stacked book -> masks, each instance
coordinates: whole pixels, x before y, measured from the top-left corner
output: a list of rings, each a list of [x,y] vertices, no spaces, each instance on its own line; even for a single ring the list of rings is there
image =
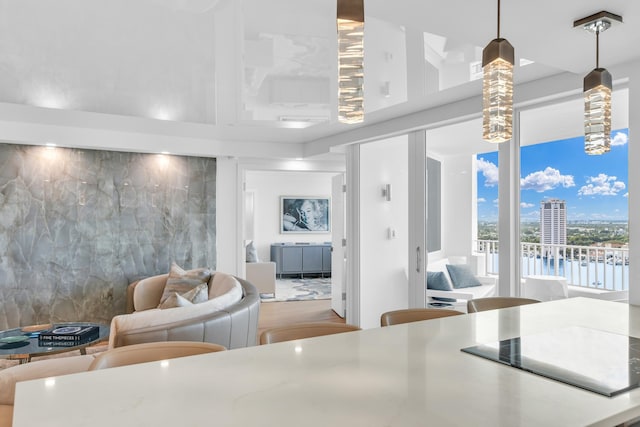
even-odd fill
[[[51,330],[41,332],[38,337],[38,346],[44,346],[73,347],[90,342],[98,338],[99,334],[99,326],[63,326],[61,327],[57,327]]]

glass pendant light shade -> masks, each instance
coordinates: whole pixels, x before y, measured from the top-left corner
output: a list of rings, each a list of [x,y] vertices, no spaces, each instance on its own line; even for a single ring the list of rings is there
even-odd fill
[[[490,42],[483,51],[483,139],[488,142],[500,143],[512,140],[513,93],[513,78],[514,48],[506,39],[498,38]]]
[[[611,101],[612,79],[611,75],[605,68],[596,68],[587,75],[584,79],[584,97],[585,153],[589,155],[596,155],[603,154],[610,151],[611,117]]]
[[[338,118],[340,122],[351,124],[363,122],[364,118],[364,11],[363,0],[338,0],[337,5],[338,60],[339,73],[338,78],[339,91],[338,96]]]
[[[605,11],[597,13],[575,21],[572,26],[581,28],[596,35],[596,67],[585,77],[583,86],[584,94],[585,153],[589,155],[599,155],[610,152],[612,76],[607,70],[599,66],[600,53],[599,42],[600,34],[608,29],[614,24],[623,22],[622,16]]]

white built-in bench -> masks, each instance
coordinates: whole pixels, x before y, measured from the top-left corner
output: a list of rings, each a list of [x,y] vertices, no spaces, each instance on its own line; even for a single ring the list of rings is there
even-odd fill
[[[568,284],[568,297],[584,297],[600,299],[611,301],[628,301],[628,291],[612,291],[601,289],[590,288]]]
[[[443,301],[434,300],[433,298],[442,298],[455,299],[455,302],[450,302],[455,310],[466,311],[466,302],[471,299],[495,296],[497,291],[498,277],[495,275],[477,275],[475,276],[482,285],[478,286],[461,288],[455,288],[451,291],[447,291],[431,289],[426,288],[427,305]],[[614,291],[584,287],[568,284],[568,297],[584,297],[600,299],[611,301],[619,301],[624,302],[628,301],[628,291]],[[450,258],[441,258],[430,262],[427,266],[427,272],[442,272],[447,276],[449,283],[454,286],[446,266],[448,264],[464,264],[466,260],[464,257],[452,257]],[[524,285],[524,278],[522,282]]]
[[[433,299],[434,297],[439,298],[445,298],[456,299],[455,303],[452,302],[453,308],[466,312],[466,302],[471,299],[495,296],[497,287],[497,276],[480,276],[476,275],[476,279],[483,285],[479,286],[460,288],[455,288],[451,291],[447,291],[430,289],[426,289],[427,304],[439,301]],[[452,281],[446,266],[448,264],[459,264],[457,256],[455,262],[451,262],[449,258],[442,258],[429,263],[427,266],[427,272],[444,272],[452,285]]]

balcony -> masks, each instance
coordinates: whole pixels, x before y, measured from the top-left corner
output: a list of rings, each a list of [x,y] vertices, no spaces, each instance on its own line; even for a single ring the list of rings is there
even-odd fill
[[[625,299],[628,292],[629,276],[629,248],[619,248],[567,245],[549,245],[533,243],[521,243],[521,260],[520,271],[523,278],[530,275],[554,275],[567,277],[570,288],[570,295],[593,296],[609,299]],[[490,274],[498,274],[499,261],[498,250],[498,240],[476,240],[475,245],[476,252],[484,255],[485,271]]]

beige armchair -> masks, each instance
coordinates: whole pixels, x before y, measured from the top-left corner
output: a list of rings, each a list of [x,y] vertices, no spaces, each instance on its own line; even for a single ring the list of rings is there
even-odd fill
[[[82,372],[174,358],[220,351],[224,351],[225,347],[215,344],[196,342],[173,341],[169,342],[148,343],[128,346],[110,350],[102,353],[41,360],[8,368],[0,371],[0,427],[11,427],[13,416],[15,389],[18,382],[72,374]]]
[[[0,427],[12,427],[13,412],[15,389],[18,382],[70,374],[87,371],[96,356],[92,355],[84,355],[40,360],[7,368],[0,371]]]
[[[110,350],[97,354],[87,370],[96,370],[156,361],[222,351],[227,349],[223,346],[216,344],[200,342],[178,341],[172,341],[168,342],[156,342],[133,345],[118,348]]]
[[[260,343],[261,345],[293,340],[308,338],[361,330],[361,328],[350,324],[327,322],[311,322],[309,323],[302,323],[268,329],[263,332],[260,337]]]
[[[541,301],[535,299],[516,297],[488,297],[486,298],[480,298],[469,300],[467,304],[468,313],[473,313],[497,309],[513,307],[524,305],[539,303]]]
[[[464,313],[455,310],[432,308],[415,308],[411,309],[404,309],[386,312],[381,315],[381,327],[394,325],[414,322],[452,316],[463,315]]]

